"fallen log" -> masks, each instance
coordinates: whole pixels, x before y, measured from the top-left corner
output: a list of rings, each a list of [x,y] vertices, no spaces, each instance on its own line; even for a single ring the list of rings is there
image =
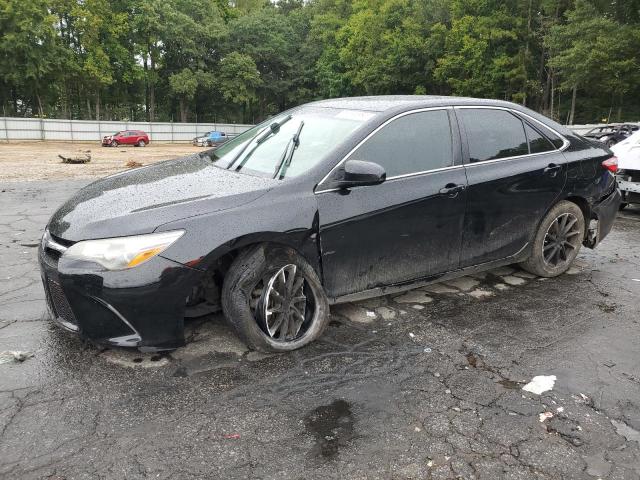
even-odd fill
[[[87,152],[85,153],[79,153],[72,156],[64,156],[60,154],[57,157],[61,158],[63,163],[76,164],[82,164],[90,162],[91,158],[91,154]]]

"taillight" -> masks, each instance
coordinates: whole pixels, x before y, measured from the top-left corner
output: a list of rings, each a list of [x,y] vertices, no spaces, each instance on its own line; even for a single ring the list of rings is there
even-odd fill
[[[615,174],[618,170],[618,160],[616,156],[613,156],[608,159],[602,162],[602,166],[606,169]]]

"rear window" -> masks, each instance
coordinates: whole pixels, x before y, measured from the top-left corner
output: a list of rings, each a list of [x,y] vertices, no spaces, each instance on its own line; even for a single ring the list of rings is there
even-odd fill
[[[555,149],[554,145],[544,136],[531,126],[525,122],[525,130],[529,146],[530,153],[543,153],[549,151],[551,151]]]
[[[529,154],[529,149],[523,123],[519,118],[504,110],[484,109],[462,109],[458,111],[462,119],[466,132],[471,163]]]

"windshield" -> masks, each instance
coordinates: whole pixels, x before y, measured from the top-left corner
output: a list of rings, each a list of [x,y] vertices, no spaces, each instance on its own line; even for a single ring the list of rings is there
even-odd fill
[[[212,152],[214,164],[219,167],[264,176],[273,177],[277,168],[289,149],[294,148],[293,153],[289,152],[286,169],[280,170],[279,178],[287,178],[299,175],[316,165],[334,148],[365,122],[374,116],[376,112],[370,112],[314,107],[304,107],[284,114],[277,115],[230,140]],[[299,131],[297,142],[293,140]],[[302,121],[305,128],[300,129]]]

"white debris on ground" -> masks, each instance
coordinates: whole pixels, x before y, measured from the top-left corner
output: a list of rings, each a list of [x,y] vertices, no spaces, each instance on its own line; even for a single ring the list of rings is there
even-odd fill
[[[470,291],[480,283],[479,281],[470,277],[466,276],[467,277],[462,277],[447,281],[446,285],[452,286],[462,291]]]
[[[529,392],[539,395],[543,393],[552,389],[557,379],[556,375],[552,375],[546,376],[542,375],[540,376],[536,376],[528,383],[521,389]]]
[[[475,298],[480,299],[492,296],[495,294],[491,291],[478,288],[468,293],[470,294],[469,295]]]
[[[510,275],[502,277],[504,282],[509,285],[515,286],[522,285],[526,283],[526,280],[520,277],[514,276],[513,275]]]
[[[350,303],[341,304],[335,305],[331,307],[332,312],[345,317],[352,321],[359,323],[370,323],[376,318],[376,314],[372,311]]]
[[[380,307],[375,310],[377,314],[381,316],[383,320],[390,320],[395,318],[396,314],[396,312],[392,309],[388,307]]]
[[[457,289],[449,287],[443,284],[439,283],[435,283],[422,288],[420,289],[434,294],[457,293],[458,291]]]
[[[25,361],[25,360],[34,356],[34,353],[26,351],[2,351],[0,354],[0,364],[16,362],[16,363],[20,363]]]
[[[157,368],[167,366],[170,362],[168,357],[157,354],[143,354],[134,350],[116,349],[109,349],[100,353],[99,356],[108,362],[122,367],[131,368]]]
[[[434,300],[425,292],[420,290],[411,290],[402,295],[394,298],[395,301],[399,303],[429,303]]]
[[[539,420],[541,423],[548,419],[549,419],[553,418],[554,414],[551,412],[545,412],[539,414]]]

